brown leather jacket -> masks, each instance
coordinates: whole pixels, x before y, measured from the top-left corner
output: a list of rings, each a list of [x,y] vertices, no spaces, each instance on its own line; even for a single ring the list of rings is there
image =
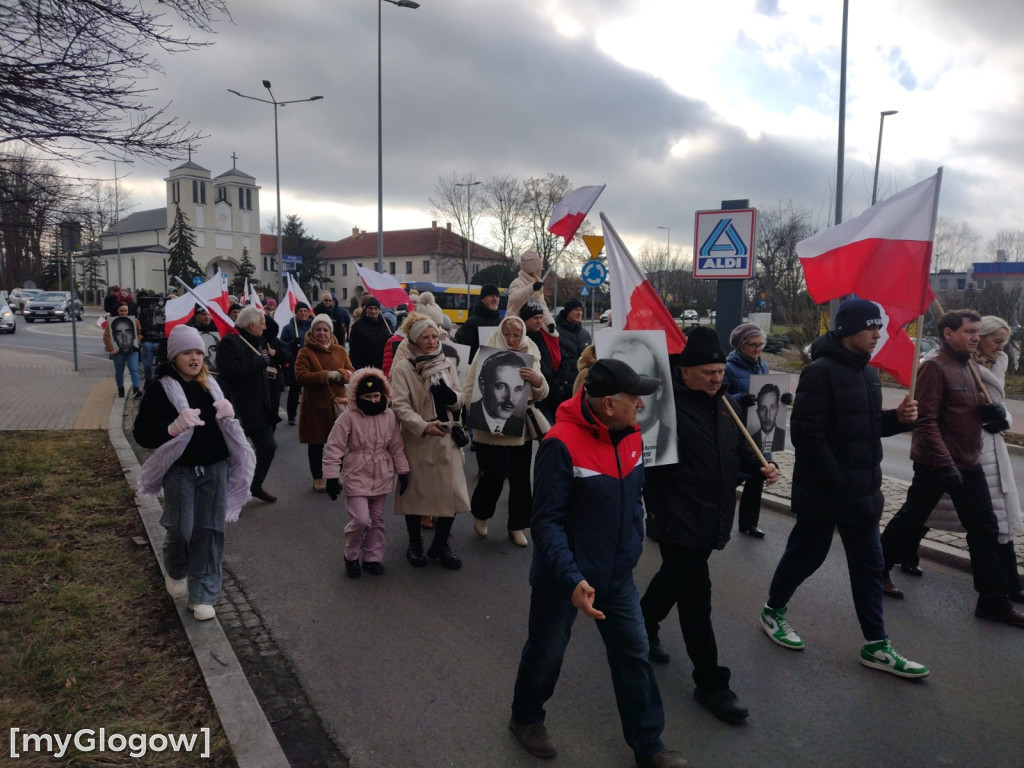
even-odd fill
[[[974,379],[968,366],[972,364],[967,353],[956,353],[944,342],[939,351],[920,365],[915,393],[918,404],[918,417],[913,433],[910,456],[912,460],[932,468],[952,466],[963,469],[978,467],[982,441],[982,423],[980,407],[986,402]]]

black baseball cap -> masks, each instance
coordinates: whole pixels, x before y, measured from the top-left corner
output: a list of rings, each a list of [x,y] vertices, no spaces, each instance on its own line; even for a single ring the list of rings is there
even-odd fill
[[[589,369],[586,381],[586,389],[588,394],[595,397],[603,397],[622,393],[636,396],[651,395],[658,389],[661,383],[657,378],[640,376],[629,365],[622,361],[608,358],[596,361]]]

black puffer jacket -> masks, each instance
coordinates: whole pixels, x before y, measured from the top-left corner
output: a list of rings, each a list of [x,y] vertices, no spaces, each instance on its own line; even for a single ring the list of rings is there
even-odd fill
[[[760,463],[722,403],[723,391],[710,398],[705,392],[691,390],[682,383],[676,367],[673,378],[679,458],[678,464],[646,467],[645,503],[648,515],[648,535],[653,541],[697,548],[722,549],[729,540],[734,518],[737,476],[740,469],[752,474],[760,471]]]
[[[562,355],[570,360],[574,369],[582,352],[591,342],[590,333],[580,324],[576,324],[569,321],[563,308],[556,317],[556,325],[558,332],[558,337]]]
[[[454,336],[455,342],[470,347],[469,360],[473,359],[480,344],[479,337],[479,327],[497,327],[502,319],[501,314],[498,310],[492,310],[479,301],[471,307],[469,316],[466,321],[456,332]]]
[[[792,488],[792,507],[795,514],[835,522],[880,521],[884,500],[881,490],[882,437],[912,430],[912,425],[900,424],[895,410],[882,411],[882,394],[877,372],[868,366],[869,358],[846,349],[838,338],[829,333],[814,342],[811,352],[813,362],[801,374],[792,412],[790,434],[796,452]]]

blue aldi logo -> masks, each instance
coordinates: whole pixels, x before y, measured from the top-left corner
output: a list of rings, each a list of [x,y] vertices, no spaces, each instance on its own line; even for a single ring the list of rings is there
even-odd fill
[[[755,243],[756,209],[740,209],[736,210],[701,211],[696,213],[694,277],[708,279],[726,279],[749,278],[753,275],[753,252]]]

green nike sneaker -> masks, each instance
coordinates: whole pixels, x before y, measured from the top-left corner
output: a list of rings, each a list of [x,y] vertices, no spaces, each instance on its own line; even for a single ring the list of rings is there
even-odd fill
[[[889,672],[894,675],[910,679],[919,679],[927,676],[931,673],[925,666],[907,659],[894,649],[890,641],[886,639],[869,643],[863,645],[860,654],[860,663],[865,666]]]
[[[786,606],[774,610],[765,604],[760,616],[760,626],[773,642],[783,647],[793,650],[803,650],[804,642],[790,626],[786,617]]]

